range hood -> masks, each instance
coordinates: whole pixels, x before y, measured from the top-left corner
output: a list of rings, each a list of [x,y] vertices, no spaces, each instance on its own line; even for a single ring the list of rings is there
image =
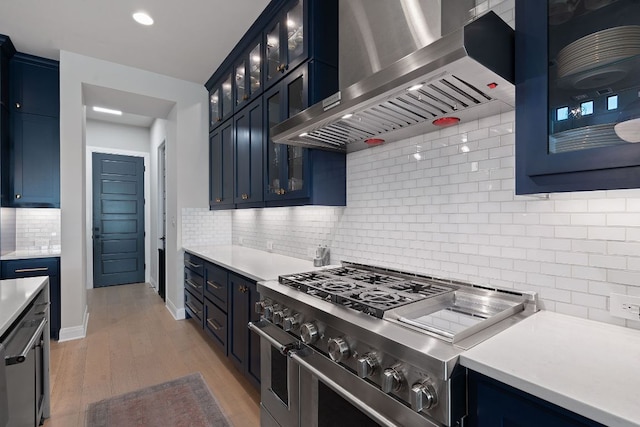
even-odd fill
[[[342,69],[346,54],[340,53],[340,91],[328,98],[275,126],[271,130],[272,140],[277,143],[344,152],[357,151],[376,144],[392,142],[438,129],[443,125],[462,123],[514,109],[515,101],[514,72],[514,30],[493,12],[489,12],[459,27],[449,33],[353,83],[342,89],[345,74]],[[384,0],[388,4],[405,2]],[[459,3],[442,0],[443,4]],[[341,37],[343,37],[343,28],[341,15]],[[441,24],[445,30],[444,19]]]

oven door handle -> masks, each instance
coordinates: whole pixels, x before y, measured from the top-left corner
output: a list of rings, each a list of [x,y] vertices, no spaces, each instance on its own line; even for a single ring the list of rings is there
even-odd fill
[[[21,363],[25,361],[27,356],[29,352],[35,345],[38,339],[40,338],[47,323],[47,317],[42,317],[40,322],[34,333],[30,337],[19,354],[15,355],[5,355],[5,365],[12,365]]]
[[[248,322],[248,329],[254,332],[263,338],[279,351],[283,355],[288,356],[291,351],[298,349],[299,345],[297,342],[290,343],[284,344],[279,341],[264,330],[269,327],[273,327],[271,324],[263,320],[256,322]]]
[[[391,420],[367,404],[337,383],[308,361],[296,351],[289,352],[289,357],[297,363],[301,368],[305,369],[340,395],[380,425],[388,427],[400,427],[400,425]]]

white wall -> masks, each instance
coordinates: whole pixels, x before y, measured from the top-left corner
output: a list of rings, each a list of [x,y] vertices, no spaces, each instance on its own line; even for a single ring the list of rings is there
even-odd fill
[[[168,202],[169,217],[174,220],[167,236],[167,306],[175,316],[180,316],[183,305],[181,272],[182,256],[179,230],[181,207],[206,207],[208,198],[207,187],[193,185],[194,182],[207,182],[208,177],[207,114],[207,94],[204,86],[121,65],[108,62],[61,50],[60,57],[60,74],[61,192],[61,231],[62,237],[61,274],[63,279],[62,294],[62,339],[70,339],[83,336],[87,322],[85,281],[86,263],[84,259],[86,251],[85,180],[85,150],[86,142],[84,132],[85,115],[82,103],[82,84],[85,83],[163,99],[175,102],[176,106],[167,118],[168,148],[168,183],[171,196]]]
[[[88,146],[108,148],[115,150],[124,150],[129,151],[150,153],[150,129],[142,127],[112,123],[97,120],[87,119],[86,126],[86,142]]]

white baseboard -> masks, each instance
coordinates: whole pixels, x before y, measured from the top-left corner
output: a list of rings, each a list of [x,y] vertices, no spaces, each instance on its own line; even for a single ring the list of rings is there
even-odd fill
[[[166,301],[166,305],[165,305],[167,309],[171,314],[173,316],[175,320],[182,320],[186,318],[186,313],[184,307],[182,308],[177,308],[171,301],[167,299]]]
[[[88,307],[85,307],[85,311],[84,316],[83,325],[66,328],[61,328],[59,334],[59,342],[81,339],[86,337],[86,333],[88,326],[89,316]]]
[[[152,278],[154,277],[151,277],[148,283],[157,291],[158,289],[158,287],[154,279]]]

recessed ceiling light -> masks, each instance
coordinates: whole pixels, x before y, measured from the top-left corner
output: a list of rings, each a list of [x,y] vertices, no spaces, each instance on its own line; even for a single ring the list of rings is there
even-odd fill
[[[94,111],[108,114],[118,115],[122,115],[122,111],[118,110],[101,107],[97,106],[93,106],[93,109]]]
[[[143,12],[137,12],[133,14],[133,19],[137,22],[143,25],[148,26],[153,25],[154,21],[147,13]]]

